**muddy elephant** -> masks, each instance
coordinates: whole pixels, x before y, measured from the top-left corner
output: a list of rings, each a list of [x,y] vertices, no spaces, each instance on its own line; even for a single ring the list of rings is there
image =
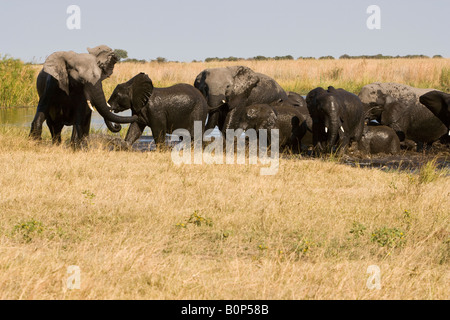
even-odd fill
[[[303,96],[295,92],[290,91],[286,92],[287,96],[286,100],[272,102],[271,105],[283,105],[297,107],[295,108],[307,107],[306,101],[303,97]]]
[[[76,53],[72,51],[62,51],[51,54],[46,60],[42,70],[37,77],[37,88],[40,99],[34,119],[31,124],[30,137],[40,140],[42,131],[42,126],[45,120],[51,132],[53,143],[61,143],[61,132],[64,126],[73,126],[71,142],[74,146],[79,146],[80,143],[89,133],[93,105],[104,119],[108,127],[115,132],[120,131],[120,126],[116,123],[131,123],[137,120],[137,117],[121,117],[113,114],[107,104],[102,86],[102,81],[111,75],[115,64],[118,60],[111,49],[104,45],[93,48],[88,48],[88,53]]]
[[[208,115],[207,129],[213,129],[216,125],[223,134],[227,128],[231,128],[232,121],[229,116],[230,111],[237,108],[257,104],[269,104],[276,101],[283,101],[288,99],[287,94],[275,80],[266,75],[256,72],[245,66],[232,66],[228,67],[207,69],[201,72],[195,79],[194,86],[204,95],[211,110]]]
[[[257,132],[262,129],[266,130],[268,141],[270,144],[271,130],[275,129],[279,129],[279,145],[281,149],[290,149],[293,153],[297,153],[301,151],[301,141],[307,131],[305,120],[300,112],[291,106],[277,106],[276,108],[267,104],[257,104],[233,110],[232,121],[231,126],[245,130],[253,129]]]
[[[194,121],[200,121],[203,136],[205,122],[207,117],[208,109],[207,102],[199,91],[191,85],[187,84],[177,84],[173,86],[165,88],[154,88],[151,80],[146,73],[140,73],[127,82],[117,85],[108,101],[111,107],[114,112],[120,112],[128,109],[132,109],[132,114],[138,117],[138,120],[129,127],[125,140],[128,146],[131,146],[141,135],[146,126],[150,126],[156,144],[160,145],[165,143],[166,133],[171,133],[177,129],[184,129],[188,130],[192,138],[194,137]]]
[[[307,148],[313,145],[313,140],[312,129],[313,123],[312,118],[309,112],[305,98],[299,94],[295,92],[287,91],[288,99],[284,101],[277,101],[270,104],[275,108],[282,106],[291,106],[301,113],[305,121],[306,126],[307,130],[302,140],[302,149]]]
[[[359,142],[363,134],[364,122],[364,109],[359,97],[342,89],[336,89],[331,86],[326,90],[320,87],[309,92],[306,98],[309,113],[312,119],[313,135],[313,145],[320,151],[331,151],[335,148],[345,151],[346,148],[354,142]]]
[[[433,114],[429,109],[420,102],[420,97],[434,89],[422,89],[396,83],[373,83],[363,87],[359,95],[360,98],[367,111],[367,118],[371,120],[377,120],[380,124],[388,126],[395,130],[401,141],[411,140],[417,143],[417,150],[420,151],[424,143],[430,144],[439,139],[447,133],[447,129],[440,119]]]
[[[450,130],[450,94],[435,90],[427,93],[419,97],[419,101],[429,109],[436,117],[440,119],[443,124]]]
[[[381,153],[394,155],[400,153],[401,149],[400,144],[400,140],[397,135],[395,131],[391,128],[387,126],[379,125],[372,126],[365,126],[363,132],[361,139],[358,143],[358,149],[363,152],[369,154],[376,154]]]

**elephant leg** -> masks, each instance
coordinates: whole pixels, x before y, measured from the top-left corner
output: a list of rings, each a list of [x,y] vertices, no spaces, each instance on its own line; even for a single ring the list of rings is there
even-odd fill
[[[75,109],[73,130],[72,132],[71,143],[74,148],[79,148],[84,140],[89,134],[90,127],[90,123],[92,112],[88,107],[84,96],[80,95],[74,95],[73,98],[74,105],[73,106]]]
[[[57,145],[61,144],[61,133],[64,126],[64,125],[58,122],[56,122],[50,119],[47,119],[47,125],[50,131],[52,138],[52,143]]]
[[[31,128],[29,136],[34,139],[39,140],[41,139],[43,123],[45,122],[46,118],[44,111],[42,110],[43,108],[38,106],[38,108],[34,118],[31,125]]]
[[[154,137],[155,142],[157,146],[163,146],[165,145],[166,137],[166,131],[164,130],[159,130],[157,131],[156,131],[153,137]],[[153,133],[153,130],[152,131]]]
[[[134,142],[140,138],[146,126],[145,124],[139,123],[139,121],[137,122],[135,122],[130,125],[126,135],[125,140],[129,147],[131,147],[134,143]]]
[[[47,117],[48,112],[50,109],[52,104],[56,97],[58,87],[58,83],[53,77],[48,77],[46,84],[46,88],[44,92],[40,97],[36,113],[31,125],[31,128],[29,136],[34,139],[41,140],[42,128],[43,124]]]
[[[218,125],[219,121],[219,112],[209,113],[206,125],[206,130],[213,129]]]

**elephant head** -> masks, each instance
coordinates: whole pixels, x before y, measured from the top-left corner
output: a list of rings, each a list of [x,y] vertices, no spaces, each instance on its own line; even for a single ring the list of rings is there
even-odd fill
[[[113,112],[120,112],[126,110],[131,109],[134,115],[139,115],[143,107],[148,103],[149,99],[153,92],[154,87],[151,80],[146,73],[139,73],[127,82],[117,85],[108,101],[110,105]]]
[[[436,91],[431,91],[419,97],[419,101],[424,105],[437,117],[441,120],[448,129],[450,129],[450,94],[435,90]]]
[[[207,127],[212,128],[217,124],[221,130],[227,113],[238,107],[247,105],[247,99],[251,93],[252,89],[257,85],[260,79],[256,73],[248,67],[240,66],[232,66],[230,67],[206,69],[197,76],[194,85],[204,95],[211,110]]]
[[[102,117],[107,121],[118,123],[131,123],[136,121],[138,117],[121,117],[113,114],[107,104],[102,86],[102,81],[111,75],[115,64],[117,60],[112,50],[106,46],[99,46],[92,49],[88,49],[90,53],[76,53],[72,51],[62,51],[51,54],[46,60],[44,64],[43,71],[55,78],[58,82],[59,88],[69,96],[76,95],[81,91],[90,106],[94,105]]]
[[[276,113],[273,108],[268,105],[253,105],[240,109],[239,116],[237,117],[238,123],[236,127],[241,128],[244,130],[253,129],[257,130],[260,129],[277,129],[276,125],[277,117]]]
[[[344,134],[342,111],[340,102],[336,96],[332,94],[334,87],[329,87],[327,91],[320,87],[311,91],[306,98],[306,102],[313,121],[313,140],[314,145],[318,145],[319,149],[322,149],[322,143],[326,143],[327,148],[330,149],[337,144],[337,140],[342,137],[340,131]]]

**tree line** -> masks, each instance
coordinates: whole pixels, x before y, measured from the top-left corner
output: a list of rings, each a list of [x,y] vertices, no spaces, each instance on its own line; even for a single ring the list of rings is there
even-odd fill
[[[284,60],[295,60],[295,58],[291,55],[268,57],[260,55],[254,57],[248,58],[236,57],[232,56],[228,57],[209,57],[204,60],[204,62],[220,62],[226,61],[231,62],[243,60],[252,61]],[[399,56],[401,55],[394,56],[378,54],[376,55],[363,55],[353,56],[346,54],[344,54],[337,58],[339,59],[404,59],[427,58],[443,58],[443,55],[435,55],[431,57],[426,55],[419,54],[415,55],[411,55]],[[166,58],[162,57],[157,57],[156,59],[152,59],[148,61],[144,59],[140,59],[128,58],[128,54],[126,50],[120,49],[115,49],[116,56],[120,59],[120,62],[135,62],[140,63],[153,62],[162,63],[169,62]],[[329,55],[327,56],[322,56],[318,58],[314,57],[298,57],[297,60],[332,60],[337,59],[334,57]],[[191,62],[203,62],[202,60],[194,60]]]

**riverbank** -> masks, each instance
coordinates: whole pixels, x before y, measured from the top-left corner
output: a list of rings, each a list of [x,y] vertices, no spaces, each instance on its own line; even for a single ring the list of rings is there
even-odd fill
[[[404,171],[385,171],[346,166],[332,160],[281,159],[278,173],[273,176],[260,176],[260,165],[174,165],[168,151],[144,152],[107,151],[100,145],[87,150],[74,152],[65,146],[52,146],[47,138],[41,143],[30,141],[25,129],[3,128],[0,132],[0,273],[0,299],[446,299],[448,295],[450,252],[449,214],[450,200],[450,177],[431,166],[416,174]],[[80,271],[80,289],[68,290],[68,266],[78,266]],[[381,290],[370,285],[368,266],[379,266]]]

